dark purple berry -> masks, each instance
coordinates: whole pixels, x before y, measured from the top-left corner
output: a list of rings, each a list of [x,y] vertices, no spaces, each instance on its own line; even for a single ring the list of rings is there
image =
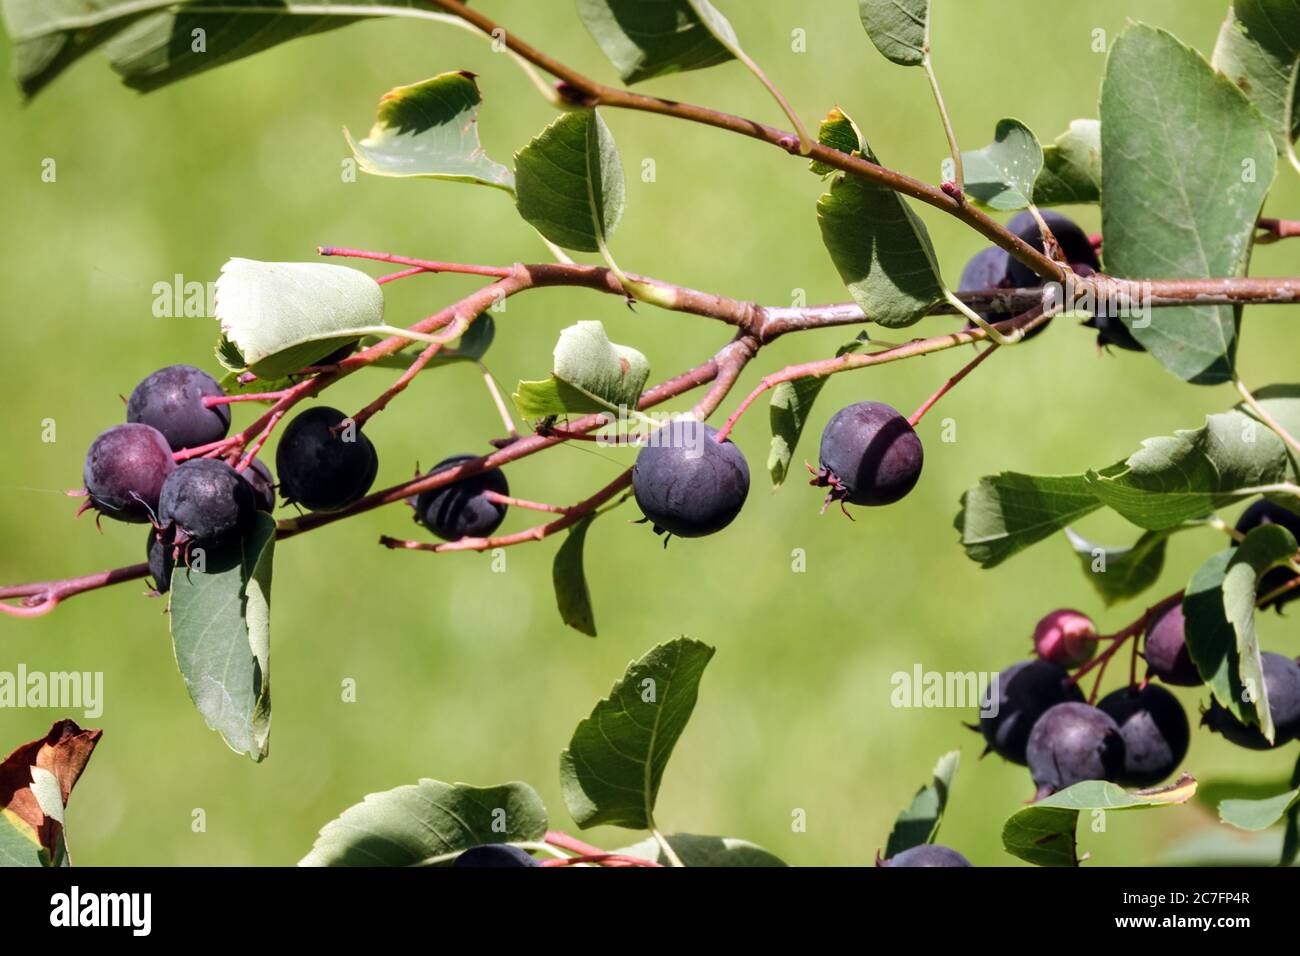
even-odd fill
[[[1141,689],[1126,687],[1112,692],[1099,702],[1098,708],[1107,714],[1118,724],[1124,743],[1124,768],[1117,782],[1130,787],[1151,787],[1165,780],[1178,769],[1186,755],[1190,739],[1190,729],[1185,710],[1174,695],[1157,684],[1148,684]]]
[[[251,485],[230,465],[221,460],[201,458],[187,461],[178,466],[164,484],[160,498],[158,517],[160,526],[171,531],[177,548],[186,549],[192,544],[214,547],[237,540],[250,525],[256,510],[255,496]]]
[[[1033,726],[1026,749],[1027,763],[1040,798],[1086,780],[1116,780],[1123,774],[1125,763],[1124,741],[1117,723],[1110,715],[1084,702],[1068,702],[1055,705],[1042,714]]]
[[[157,512],[161,490],[166,479],[176,467],[171,450],[161,432],[151,426],[133,423],[114,426],[98,436],[88,450],[83,471],[83,479],[92,504],[101,514],[124,522],[141,523],[152,521]]]
[[[638,505],[657,533],[665,532],[682,537],[701,537],[722,530],[739,514],[749,491],[749,470],[743,454],[730,440],[716,441],[717,430],[699,421],[680,418],[653,432],[647,445],[639,451],[633,470],[633,490]]]
[[[969,867],[973,865],[962,854],[950,848],[935,844],[922,844],[901,852],[890,858],[882,861],[880,865],[884,867]]]
[[[883,403],[867,401],[854,404],[840,410],[829,421],[822,434],[820,448],[820,471],[811,484],[830,487],[826,502],[837,501],[868,506],[886,505],[898,501],[909,493],[917,483],[923,466],[923,447],[912,426],[897,410]]]
[[[345,344],[326,356],[313,362],[312,365],[318,367],[333,365],[342,361],[355,352],[360,344],[360,340],[356,340]]]
[[[468,537],[488,537],[499,527],[507,513],[507,506],[489,499],[486,493],[493,492],[505,496],[510,495],[506,476],[498,469],[492,469],[454,482],[439,488],[420,493],[415,501],[416,520],[444,540],[453,541]],[[430,475],[475,458],[472,454],[447,458],[429,472]]]
[[[535,867],[541,865],[531,855],[521,848],[505,844],[485,844],[468,849],[459,855],[453,863],[453,867],[486,867],[490,868]]]
[[[1118,316],[1113,316],[1104,311],[1099,311],[1082,323],[1084,325],[1097,330],[1097,345],[1102,346],[1114,346],[1128,351],[1141,352],[1146,351],[1145,347],[1135,338],[1129,329]]]
[[[1077,273],[1081,271],[1080,266],[1087,266],[1088,274],[1101,270],[1100,261],[1088,235],[1070,218],[1054,211],[1042,211],[1042,216],[1060,246],[1065,259]],[[1007,225],[1008,230],[1039,251],[1046,252],[1040,227],[1030,212],[1022,212],[1013,218]],[[1008,280],[1011,287],[1020,288],[1040,287],[1044,280],[1018,260],[1012,258],[1008,265]]]
[[[154,372],[138,384],[127,401],[128,422],[147,424],[159,430],[174,451],[206,445],[220,440],[226,436],[230,423],[230,410],[226,404],[204,407],[204,397],[220,397],[225,395],[218,382],[206,372],[188,365],[172,365]]]
[[[962,273],[958,292],[979,291],[1010,287],[1011,283],[1007,276],[1011,257],[1006,251],[996,246],[991,246],[976,254],[967,264]],[[993,312],[986,309],[977,312],[985,321],[994,322],[1011,318],[1009,314],[1002,312]],[[1032,339],[1046,329],[1048,323],[1042,323],[1024,335],[1025,340]],[[967,320],[966,329],[975,328],[977,323]]]
[[[1191,658],[1185,639],[1185,620],[1182,604],[1175,604],[1148,625],[1143,644],[1143,655],[1148,664],[1149,672],[1165,683],[1176,686],[1200,686],[1203,680]]]
[[[990,749],[1014,763],[1025,764],[1027,743],[1032,729],[1038,718],[1051,707],[1064,702],[1084,700],[1083,694],[1075,684],[1068,683],[1068,672],[1056,663],[1038,660],[1014,663],[998,675],[996,683],[997,707],[994,713],[991,704],[995,689],[992,683],[986,690],[981,702],[980,729]]]
[[[281,493],[285,499],[314,511],[331,511],[343,508],[360,499],[369,489],[377,473],[378,462],[375,450],[368,438],[341,411],[325,406],[317,406],[301,413],[290,423],[279,443],[276,458]]]
[[[1284,527],[1300,541],[1300,515],[1266,499],[1259,499],[1250,505],[1239,518],[1235,530],[1244,535],[1260,525],[1275,524]],[[1277,567],[1266,572],[1260,582],[1257,593],[1261,597],[1296,579],[1297,575],[1287,568]],[[1272,600],[1266,607],[1273,607],[1279,610],[1286,604],[1300,597],[1300,586]]]
[[[258,510],[270,513],[274,511],[276,500],[274,479],[268,466],[259,459],[255,459],[241,473],[243,477],[250,485],[254,492],[256,506]]]
[[[1202,724],[1237,745],[1251,750],[1266,750],[1284,745],[1300,734],[1300,663],[1277,653],[1265,652],[1261,656],[1265,691],[1275,730],[1274,743],[1270,744],[1257,725],[1245,725],[1232,713],[1213,699],[1202,719]]]
[[[170,541],[163,539],[155,529],[150,527],[147,545],[147,560],[150,572],[155,584],[155,591],[159,594],[166,594],[169,590],[174,564],[173,547]]]

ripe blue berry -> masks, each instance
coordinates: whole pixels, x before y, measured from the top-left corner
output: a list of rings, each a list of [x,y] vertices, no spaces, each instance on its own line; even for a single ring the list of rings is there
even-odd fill
[[[1264,651],[1261,655],[1263,669],[1264,685],[1275,730],[1274,743],[1270,744],[1256,725],[1245,725],[1214,699],[1202,719],[1202,724],[1237,745],[1247,749],[1264,750],[1282,746],[1300,734],[1300,663],[1279,654]]]
[[[1287,529],[1300,541],[1300,515],[1266,499],[1259,499],[1248,507],[1238,520],[1235,530],[1244,534],[1262,525],[1277,524]],[[1277,567],[1266,572],[1259,584],[1258,593],[1261,597],[1294,580],[1298,576],[1287,568]],[[1300,597],[1300,586],[1272,600],[1268,605],[1279,610],[1287,603]]]
[[[1083,695],[1076,685],[1068,683],[1068,672],[1057,664],[1040,660],[1017,662],[1003,671],[997,677],[997,712],[991,714],[994,686],[987,688],[981,703],[980,729],[990,749],[1014,763],[1025,764],[1027,743],[1034,725],[1038,718],[1051,707],[1063,702],[1084,700]]]
[[[1123,773],[1125,764],[1124,741],[1117,723],[1111,716],[1095,707],[1083,702],[1067,702],[1055,705],[1042,714],[1035,723],[1026,748],[1027,763],[1040,798],[1086,780],[1116,780]]]
[[[277,447],[276,468],[280,478],[280,490],[285,499],[314,511],[331,511],[343,508],[360,499],[369,489],[377,473],[378,459],[372,443],[341,411],[325,406],[317,406],[302,412],[289,424]]]
[[[486,867],[491,868],[536,867],[541,864],[522,848],[504,844],[485,844],[468,849],[459,855],[453,863],[453,867]]]
[[[898,853],[893,857],[882,861],[880,865],[884,867],[969,867],[973,865],[962,854],[950,848],[935,844],[923,844]]]
[[[921,442],[911,425],[898,411],[883,403],[866,401],[854,404],[840,410],[829,421],[822,434],[820,448],[820,470],[811,484],[830,487],[825,502],[837,501],[867,506],[885,505],[898,501],[909,493],[917,483],[923,466],[923,450]]]
[[[275,507],[275,482],[268,466],[259,459],[254,459],[250,464],[241,474],[253,489],[257,510],[269,513],[273,512]]]
[[[1007,272],[1011,257],[1005,250],[996,246],[990,246],[978,253],[969,260],[962,271],[958,292],[981,291],[1005,287],[1007,283]],[[989,312],[981,312],[981,317],[989,321],[1007,317]]]
[[[133,423],[115,426],[100,434],[91,445],[85,460],[83,478],[92,504],[101,514],[125,522],[142,523],[152,521],[158,509],[160,495],[164,482],[176,467],[171,450],[162,434],[157,429],[144,424]]]
[[[487,491],[509,496],[509,486],[505,476],[498,468],[461,479],[450,484],[419,494],[414,502],[416,520],[444,540],[453,541],[468,537],[488,537],[499,527],[507,513],[507,506],[486,498]],[[428,473],[433,474],[474,458],[473,454],[446,458]]]
[[[1118,782],[1129,787],[1151,787],[1166,779],[1177,770],[1187,753],[1190,737],[1189,723],[1184,708],[1172,694],[1159,685],[1148,684],[1140,690],[1133,687],[1120,688],[1099,701],[1098,708],[1110,716],[1118,724],[1124,743],[1124,766]]]
[[[127,401],[128,422],[147,424],[159,430],[174,451],[196,447],[218,441],[226,436],[230,423],[230,409],[225,403],[208,408],[203,405],[203,398],[224,396],[219,383],[208,373],[189,365],[172,365],[154,372],[138,384]]]
[[[1069,217],[1052,211],[1043,211],[1042,216],[1057,241],[1066,260],[1077,273],[1081,266],[1087,266],[1087,274],[1101,270],[1101,265],[1095,250],[1087,234]],[[1040,227],[1030,212],[1021,212],[1007,224],[1007,228],[1040,252],[1046,251]],[[1040,287],[1043,283],[1043,279],[1018,260],[1012,259],[1008,266],[1008,280],[1011,287],[1021,288]]]
[[[1175,604],[1149,624],[1143,642],[1143,655],[1148,664],[1149,673],[1159,678],[1162,682],[1176,686],[1199,686],[1203,681],[1189,653],[1185,638],[1185,619],[1181,604]]]
[[[1114,346],[1129,351],[1142,352],[1147,350],[1137,340],[1129,329],[1118,316],[1113,316],[1104,311],[1097,312],[1082,324],[1097,330],[1097,345],[1102,346]]]
[[[166,480],[161,492],[158,518],[160,526],[170,531],[177,546],[184,549],[192,543],[214,548],[235,541],[251,524],[256,507],[254,492],[250,484],[226,462],[214,459],[193,459],[180,464]]]
[[[718,442],[716,429],[695,420],[681,419],[657,430],[638,454],[633,470],[633,489],[636,500],[646,518],[652,522],[656,533],[664,532],[682,537],[700,537],[722,530],[739,514],[749,491],[749,470],[743,454],[730,440]]]

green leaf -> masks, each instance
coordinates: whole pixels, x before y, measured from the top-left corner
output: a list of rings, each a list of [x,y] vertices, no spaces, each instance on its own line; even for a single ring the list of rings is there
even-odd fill
[[[218,731],[233,750],[261,762],[268,754],[271,713],[269,666],[271,581],[276,527],[271,516],[258,511],[253,528],[240,541],[223,551],[203,553],[204,571],[197,570],[197,549],[190,552],[190,568],[178,563],[172,577],[169,608],[172,639],[177,663],[192,699],[208,726]]]
[[[610,692],[576,728],[568,748],[561,754],[561,782],[564,799],[575,822],[583,829],[604,824],[647,830],[654,826],[653,811],[665,766],[694,708],[701,676],[716,649],[685,637],[659,645],[631,665]]]
[[[1100,105],[1103,175],[1102,208],[1106,272],[1123,279],[1235,277],[1244,274],[1257,218],[1276,171],[1276,153],[1267,128],[1242,92],[1194,51],[1166,32],[1134,23],[1115,41],[1109,54]],[[1137,339],[1170,371],[1193,384],[1217,384],[1232,378],[1240,317],[1231,306],[1197,306],[1149,311],[1150,321],[1125,319]]]
[[[1084,781],[1044,798],[1012,815],[1005,823],[1002,833],[1003,847],[1015,857],[1040,866],[1078,866],[1076,824],[1080,811],[1120,811],[1185,803],[1195,794],[1196,780],[1186,773],[1171,786],[1149,790],[1127,791],[1112,783],[1101,781]]]
[[[994,141],[980,150],[962,152],[962,162],[965,175],[965,192],[977,202],[991,209],[1005,211],[1027,208],[1035,191],[1035,184],[1044,166],[1044,152],[1035,134],[1017,119],[1005,118],[996,123]]]
[[[955,523],[967,556],[985,568],[994,567],[1020,551],[1047,538],[1102,506],[1082,475],[1038,476],[1004,471],[1000,475],[982,477],[979,485],[964,493]]]
[[[300,861],[299,866],[408,866],[451,855],[481,844],[536,841],[543,837],[548,827],[546,809],[534,788],[519,782],[485,788],[421,778],[419,783],[368,795],[322,828],[310,852]]]
[[[1212,64],[1230,79],[1252,102],[1265,120],[1279,153],[1294,157],[1293,143],[1300,134],[1300,98],[1296,97],[1297,84],[1300,80],[1300,4],[1295,0],[1238,0],[1234,7],[1230,7],[1213,54]]]
[[[448,360],[464,360],[478,362],[485,356],[495,338],[495,321],[490,313],[484,313],[472,322],[461,337],[456,347],[449,352]]]
[[[1226,799],[1218,805],[1219,818],[1224,822],[1241,829],[1254,831],[1263,830],[1279,822],[1288,811],[1300,803],[1300,788],[1296,788],[1268,798],[1252,800],[1244,799]]]
[[[773,390],[769,408],[772,436],[767,465],[774,487],[779,487],[788,475],[789,465],[815,401],[827,380],[826,376],[810,376],[778,384]],[[839,348],[836,357],[856,352],[870,339],[862,332],[856,339]]]
[[[1068,129],[1051,144],[1043,148],[1043,168],[1034,186],[1033,197],[1036,206],[1096,203],[1100,201],[1102,171],[1100,122],[1092,119],[1079,119],[1071,122]]]
[[[933,770],[931,782],[920,789],[907,809],[898,816],[889,836],[885,853],[887,859],[916,846],[933,842],[937,835],[954,779],[960,763],[960,751],[954,750],[941,757]]]
[[[571,527],[554,559],[552,573],[557,606],[565,624],[591,637],[597,636],[590,594],[584,571],[584,549],[587,531],[597,515],[591,513]]]
[[[225,263],[216,285],[216,314],[222,333],[236,352],[221,351],[227,361],[238,357],[260,378],[274,379],[307,366],[383,324],[384,300],[381,287],[367,273],[348,267],[324,263],[274,263],[234,258]]]
[[[889,328],[913,325],[944,297],[944,288],[931,240],[923,223],[897,192],[857,176],[837,176],[816,205],[823,241],[848,291],[869,319]],[[840,109],[835,107],[823,122],[818,137],[821,144],[842,149],[846,129],[857,129]],[[859,139],[855,152],[876,163],[877,159],[864,141]]]
[[[578,12],[582,21],[602,51],[618,71],[623,82],[630,84],[661,75],[710,67],[733,59],[732,52],[717,38],[718,20],[730,33],[730,25],[708,3],[692,3],[687,0],[578,0]],[[702,20],[699,11],[702,7],[710,18],[716,18],[714,28]]]
[[[896,64],[907,66],[921,65],[928,54],[930,0],[859,0],[860,19],[873,43],[882,55]]]
[[[415,177],[485,184],[514,193],[514,175],[508,168],[488,158],[479,140],[477,120],[482,99],[473,73],[451,71],[417,84],[393,88],[380,99],[376,121],[367,137],[357,142],[345,128],[345,136],[362,170],[377,176]]]
[[[1185,638],[1190,657],[1216,700],[1245,724],[1255,724],[1259,721],[1254,705],[1248,701],[1241,679],[1241,659],[1235,631],[1227,616],[1223,587],[1228,568],[1236,554],[1236,548],[1228,548],[1210,557],[1193,574],[1186,588],[1182,605],[1185,619]]]
[[[550,379],[532,382],[520,382],[513,398],[522,415],[529,420],[553,415],[580,414],[636,407],[649,373],[649,363],[645,356],[635,349],[610,342],[602,324],[594,319],[577,323],[563,330],[554,351],[553,373]]]
[[[665,838],[683,864],[688,867],[785,867],[786,863],[757,845],[741,839],[687,834],[669,834]],[[653,836],[612,852],[654,861],[666,866],[669,862]]]
[[[1133,546],[1124,548],[1107,548],[1097,545],[1066,527],[1066,533],[1074,550],[1080,561],[1084,574],[1108,607],[1142,593],[1156,582],[1164,567],[1167,538],[1181,528],[1145,532]]]
[[[565,248],[585,252],[600,252],[622,216],[625,202],[625,186],[622,168],[612,135],[596,110],[579,110],[562,115],[515,155],[518,213],[545,238]]]

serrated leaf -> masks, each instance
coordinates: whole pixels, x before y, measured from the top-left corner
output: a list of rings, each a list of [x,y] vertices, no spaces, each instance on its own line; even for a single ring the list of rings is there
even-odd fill
[[[1002,838],[1004,847],[1011,855],[1039,866],[1078,866],[1076,828],[1079,811],[1122,811],[1186,803],[1196,792],[1196,780],[1185,773],[1171,786],[1150,790],[1127,791],[1112,783],[1101,781],[1084,781],[1044,798],[1012,815],[1004,824]]]
[[[102,734],[101,730],[84,730],[69,718],[55,722],[45,736],[21,745],[0,762],[0,867],[44,867],[68,865],[63,811]]]
[[[650,371],[647,358],[635,349],[610,342],[602,324],[594,320],[586,320],[562,330],[554,352],[553,372],[550,379],[533,382],[520,382],[513,398],[523,417],[533,419],[554,415],[579,414],[636,407]]]
[[[1102,506],[1082,475],[1038,476],[1012,472],[1004,472],[998,475],[982,477],[980,484],[964,493],[961,499],[961,507],[954,523],[967,556],[985,568],[994,567],[1013,555],[1047,538]]]
[[[930,0],[859,0],[859,16],[870,38],[881,54],[896,64],[907,66],[920,65],[928,54]]]
[[[914,324],[946,295],[927,228],[897,192],[859,177],[840,175],[833,180],[829,190],[818,199],[817,214],[823,241],[839,274],[854,299],[869,319],[892,329]],[[819,143],[841,149],[845,129],[856,128],[838,107],[830,113],[819,131]],[[856,152],[873,162],[878,162],[865,141],[859,141]]]
[[[1044,152],[1035,134],[1019,120],[1005,117],[996,124],[993,142],[983,148],[961,153],[965,179],[965,193],[977,202],[991,209],[1005,211],[1027,208],[1034,194],[1036,182],[1044,166]]]
[[[195,552],[190,553],[191,567],[178,563],[171,581],[169,618],[175,656],[189,694],[208,726],[220,733],[230,748],[259,762],[268,754],[271,713],[269,662],[271,582],[276,526],[271,516],[258,511],[254,524],[240,541],[219,552],[203,554],[204,571],[195,570]]]
[[[657,646],[638,661],[633,662],[611,691],[577,727],[567,749],[561,755],[561,785],[565,801],[577,825],[583,829],[604,824],[647,830],[653,826],[653,812],[665,766],[695,706],[700,678],[716,649],[697,641],[681,638]]]
[[[1229,565],[1235,556],[1236,548],[1229,548],[1217,553],[1205,561],[1193,574],[1186,588],[1182,604],[1185,621],[1185,641],[1192,661],[1216,700],[1244,724],[1256,724],[1258,720],[1254,705],[1248,702],[1241,681],[1241,659],[1235,631],[1227,616],[1223,592],[1223,584]]]
[[[591,637],[597,636],[589,588],[585,577],[584,554],[586,534],[596,514],[589,514],[570,528],[553,561],[552,576],[558,610],[565,624]]]
[[[384,300],[381,287],[368,274],[348,267],[324,263],[275,263],[233,258],[224,265],[216,286],[216,315],[223,334],[236,351],[221,350],[228,360],[238,354],[259,378],[274,379],[308,366],[383,324]]]
[[[1096,203],[1100,201],[1102,171],[1100,122],[1092,119],[1079,119],[1071,122],[1068,129],[1052,143],[1043,148],[1043,169],[1034,185],[1033,198],[1037,206]]]
[[[477,121],[482,99],[473,73],[451,71],[413,85],[396,87],[384,94],[379,103],[376,121],[367,136],[358,143],[345,128],[345,136],[362,170],[376,176],[413,177],[476,183],[495,187],[514,194],[514,175],[508,168],[488,158],[480,142]]]
[[[578,0],[577,8],[581,20],[602,51],[618,71],[623,82],[630,84],[661,75],[710,67],[733,59],[732,53],[717,37],[718,22],[712,28],[700,16],[700,7],[704,6],[730,30],[730,26],[713,7],[707,4],[692,3],[687,0]]]
[[[625,186],[622,168],[612,134],[596,110],[578,110],[560,116],[516,154],[516,200],[519,214],[545,238],[565,248],[585,252],[599,252],[620,221],[625,204]]]
[[[770,401],[769,416],[772,435],[767,465],[774,487],[779,487],[788,475],[789,465],[815,401],[827,380],[824,376],[810,376],[778,384],[773,390]],[[839,348],[836,357],[856,352],[870,339],[862,332],[855,340]]]
[[[1294,38],[1287,40],[1286,25],[1300,22],[1300,6],[1293,0],[1239,0],[1235,8],[1230,6],[1211,59],[1212,65],[1227,76],[1250,100],[1265,120],[1279,153],[1289,153],[1300,129],[1300,99],[1294,95],[1300,64]]]
[[[960,763],[960,751],[954,750],[941,757],[933,770],[931,782],[919,790],[906,810],[899,814],[889,836],[885,852],[885,858],[891,858],[908,849],[935,841],[947,803],[949,794]]]
[[[688,867],[785,867],[786,863],[757,845],[741,839],[687,834],[669,834],[665,838],[683,864]],[[654,837],[649,838],[611,852],[653,861],[668,866],[669,862]]]
[[[418,784],[401,786],[388,791],[370,794],[322,828],[311,850],[298,866],[411,866],[483,844],[541,840],[547,829],[547,813],[535,789],[519,782],[484,788],[423,778]]]
[[[1235,277],[1244,274],[1257,218],[1276,171],[1276,153],[1267,128],[1240,90],[1199,55],[1167,32],[1134,23],[1115,41],[1109,54],[1100,105],[1103,175],[1102,210],[1106,272],[1122,279]],[[1232,379],[1240,318],[1238,312],[1226,305],[1149,310],[1150,322],[1125,319],[1138,341],[1172,373],[1195,384],[1216,384]]]
[[[1164,567],[1167,539],[1181,527],[1146,532],[1130,547],[1106,548],[1089,541],[1069,528],[1065,529],[1071,545],[1079,559],[1085,576],[1101,597],[1107,607],[1140,594],[1156,582]],[[1101,568],[1093,570],[1099,562]]]

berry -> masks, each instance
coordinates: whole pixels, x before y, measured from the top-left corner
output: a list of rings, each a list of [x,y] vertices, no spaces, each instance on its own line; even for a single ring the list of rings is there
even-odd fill
[[[901,852],[890,858],[882,861],[881,866],[888,867],[969,867],[973,865],[962,854],[950,848],[935,844],[922,844]]]
[[[977,291],[1010,287],[1011,283],[1008,277],[1008,268],[1012,259],[1006,251],[995,245],[983,250],[970,259],[962,271],[958,292]],[[1005,313],[996,313],[985,310],[978,313],[983,320],[990,322],[1001,321],[1011,317]],[[1036,327],[1025,335],[1025,340],[1031,339],[1046,329],[1048,322]],[[977,323],[967,320],[966,329],[975,328]]]
[[[1250,505],[1238,520],[1235,530],[1244,535],[1260,525],[1276,524],[1285,528],[1300,541],[1300,515],[1266,499],[1260,499]],[[1295,579],[1298,575],[1286,568],[1278,567],[1266,572],[1258,586],[1258,595],[1263,596]],[[1270,602],[1269,606],[1275,607],[1280,611],[1283,605],[1300,597],[1300,588],[1295,588]]]
[[[1014,763],[1025,764],[1027,743],[1035,722],[1048,709],[1063,702],[1084,700],[1083,695],[1076,685],[1067,682],[1069,676],[1065,669],[1054,663],[1034,659],[1013,664],[998,675],[996,683],[998,697],[996,714],[990,714],[994,685],[987,689],[981,702],[980,728],[990,749]]]
[[[172,365],[154,372],[136,386],[127,403],[127,422],[147,424],[159,430],[174,451],[196,447],[218,441],[226,436],[231,420],[229,407],[224,404],[206,407],[202,404],[205,397],[219,397],[225,395],[219,384],[209,373],[188,365]]]
[[[453,867],[484,867],[497,868],[520,867],[535,867],[540,865],[531,855],[521,848],[504,844],[486,844],[473,847],[460,854],[453,863]]]
[[[633,468],[633,490],[637,503],[657,534],[665,532],[682,537],[702,537],[722,530],[739,514],[749,491],[749,470],[743,454],[730,440],[716,441],[717,430],[701,422],[689,419],[679,419],[656,431],[647,445],[640,450]]]
[[[1097,330],[1097,346],[1112,345],[1125,350],[1140,352],[1146,351],[1145,347],[1134,337],[1132,333],[1119,317],[1109,315],[1106,311],[1101,311],[1084,321],[1083,325]]]
[[[139,523],[151,521],[157,511],[163,483],[176,467],[171,450],[161,432],[148,425],[134,423],[115,426],[100,434],[91,445],[85,460],[83,478],[92,505],[102,514],[120,521]]]
[[[1086,780],[1117,780],[1125,769],[1125,744],[1118,725],[1110,715],[1086,703],[1068,702],[1055,705],[1042,714],[1034,724],[1026,749],[1027,762],[1034,782],[1038,788],[1037,799]]]
[[[254,459],[241,475],[250,485],[254,492],[256,509],[269,513],[273,512],[275,507],[275,483],[269,467],[259,459]]]
[[[1201,723],[1236,745],[1253,750],[1264,750],[1282,746],[1300,734],[1300,664],[1280,654],[1265,652],[1261,654],[1265,690],[1275,730],[1275,740],[1271,745],[1256,725],[1244,725],[1237,717],[1213,699]]]
[[[360,344],[360,339],[345,344],[326,356],[313,362],[313,366],[318,367],[333,365],[337,364],[345,359],[355,352]]]
[[[1035,652],[1041,660],[1053,662],[1069,669],[1079,666],[1094,657],[1097,646],[1096,632],[1092,621],[1080,612],[1068,609],[1060,609],[1047,614],[1036,625],[1033,638]]]
[[[923,447],[913,428],[899,412],[886,404],[868,401],[854,404],[840,410],[829,421],[822,434],[820,448],[820,470],[811,484],[830,487],[825,503],[834,500],[868,506],[886,505],[900,500],[915,487],[923,466]]]
[[[1204,682],[1190,656],[1185,639],[1185,619],[1181,604],[1175,604],[1148,625],[1143,644],[1143,655],[1148,663],[1149,673],[1159,678],[1162,682],[1177,686],[1198,686]]]
[[[317,406],[301,413],[289,424],[277,447],[276,469],[280,477],[280,489],[285,499],[314,511],[338,510],[360,499],[369,489],[377,473],[378,461],[374,447],[358,427],[342,427],[345,422],[352,423],[342,412],[328,406]]]
[[[1042,216],[1060,247],[1065,259],[1074,271],[1084,274],[1090,274],[1101,269],[1101,264],[1089,237],[1073,220],[1059,213],[1043,210]],[[1037,222],[1029,212],[1021,212],[1007,224],[1007,228],[1040,252],[1046,251],[1042,234]],[[1008,265],[1008,283],[1013,288],[1041,287],[1044,280],[1018,260],[1012,258]],[[1085,266],[1088,271],[1083,273],[1080,267]]]
[[[250,526],[256,507],[255,496],[251,485],[225,461],[202,458],[183,462],[167,479],[161,492],[158,516],[160,526],[172,531],[176,546],[185,547],[192,543],[215,546],[233,541]]]
[[[422,493],[415,500],[416,520],[444,540],[452,541],[467,537],[488,537],[501,525],[507,511],[507,506],[488,499],[485,492],[509,495],[509,487],[505,475],[499,470],[489,470]],[[445,459],[428,473],[431,475],[468,460],[474,460],[474,455],[462,455]]]
[[[1183,707],[1174,695],[1157,684],[1148,684],[1140,690],[1130,687],[1118,689],[1101,700],[1097,706],[1118,724],[1124,744],[1124,766],[1117,782],[1130,787],[1151,787],[1168,778],[1179,766],[1187,753],[1190,737],[1189,723]]]
[[[171,578],[174,565],[173,548],[159,536],[155,529],[150,528],[147,545],[147,559],[150,573],[154,580],[156,593],[164,594],[169,591]]]

